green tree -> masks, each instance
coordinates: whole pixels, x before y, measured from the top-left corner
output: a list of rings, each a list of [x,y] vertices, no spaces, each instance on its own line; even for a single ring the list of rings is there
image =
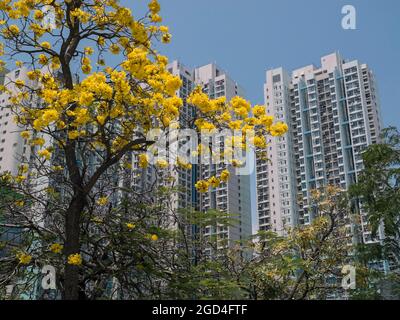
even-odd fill
[[[357,256],[360,262],[365,266],[374,261],[383,261],[384,259],[390,263],[391,272],[386,278],[380,273],[371,271],[370,274],[371,283],[381,282],[385,287],[387,283],[391,283],[391,289],[394,293],[399,284],[398,270],[400,265],[400,244],[399,240],[400,232],[400,133],[396,127],[390,127],[383,130],[380,143],[369,146],[363,154],[363,158],[364,168],[358,178],[358,183],[349,188],[351,197],[358,199],[362,208],[367,214],[368,221],[371,228],[372,235],[374,238],[382,225],[385,237],[382,244],[366,245],[359,245],[357,248]],[[371,294],[375,297],[375,292]]]

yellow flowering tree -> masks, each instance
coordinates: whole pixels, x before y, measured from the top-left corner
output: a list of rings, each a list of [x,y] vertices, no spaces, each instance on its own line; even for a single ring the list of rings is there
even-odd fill
[[[171,39],[167,26],[161,25],[160,6],[157,0],[149,0],[147,13],[141,17],[135,17],[129,8],[122,6],[118,0],[67,0],[63,1],[45,0],[0,0],[0,34],[3,40],[0,44],[1,68],[12,63],[26,72],[27,79],[8,80],[0,89],[9,95],[16,121],[21,129],[21,135],[32,148],[37,161],[26,163],[30,170],[22,168],[16,176],[4,175],[3,180],[20,194],[29,198],[25,205],[43,215],[43,211],[62,224],[58,238],[63,247],[53,246],[52,251],[62,253],[64,258],[63,295],[64,299],[78,299],[80,285],[79,266],[86,264],[82,254],[87,216],[95,206],[99,210],[108,210],[115,199],[111,199],[121,185],[114,179],[128,168],[122,165],[135,155],[139,155],[139,168],[148,167],[148,159],[144,153],[155,142],[147,136],[152,129],[160,129],[167,132],[178,118],[184,102],[175,94],[182,84],[180,78],[170,74],[167,69],[168,60],[154,49],[154,42],[168,43]],[[227,102],[224,98],[210,100],[198,87],[186,101],[196,109],[195,125],[199,131],[227,128],[242,131],[242,144],[252,131],[250,139],[255,148],[266,148],[265,135],[282,136],[288,129],[285,123],[274,123],[273,117],[266,114],[263,106],[256,106],[253,113],[250,103],[238,96]],[[198,182],[197,187],[201,193],[229,179],[229,172],[224,171],[221,176]],[[56,232],[26,215],[27,225],[39,235]],[[160,159],[156,164],[160,169],[167,169],[168,162]],[[178,160],[178,166],[189,168],[189,163]],[[233,161],[232,165],[239,166],[239,161]],[[152,240],[158,235],[149,235]]]

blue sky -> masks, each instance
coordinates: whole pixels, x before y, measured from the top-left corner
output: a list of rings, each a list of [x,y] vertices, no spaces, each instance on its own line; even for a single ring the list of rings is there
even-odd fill
[[[160,52],[172,59],[178,59],[186,65],[192,67],[215,61],[245,88],[247,97],[254,103],[263,103],[263,85],[265,78],[265,71],[270,68],[282,66],[289,70],[312,63],[319,65],[321,56],[337,50],[347,59],[357,59],[370,65],[378,79],[384,124],[400,126],[400,1],[395,0],[258,0],[161,0],[163,23],[169,26],[173,37],[171,44],[160,47]],[[347,4],[351,4],[356,8],[357,18],[357,30],[343,30],[341,26],[341,8]],[[132,8],[133,12],[139,13],[137,8],[147,4],[149,0],[130,0],[123,2]]]

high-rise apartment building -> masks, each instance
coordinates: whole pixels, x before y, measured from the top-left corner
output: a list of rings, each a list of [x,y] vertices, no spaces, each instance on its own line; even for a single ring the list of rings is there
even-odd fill
[[[14,118],[17,112],[11,98],[21,91],[16,83],[19,79],[27,86],[31,88],[35,88],[39,85],[37,80],[30,80],[27,75],[28,69],[24,66],[11,71],[7,71],[0,75],[0,84],[5,86],[7,90],[0,93],[0,173],[9,172],[14,175],[18,173],[19,166],[23,163],[28,164],[32,164],[37,158],[36,152],[41,146],[32,146],[19,134],[23,131],[28,129],[16,123]],[[40,106],[42,100],[37,96],[31,95],[29,99],[23,102],[32,106]],[[44,138],[46,147],[51,144],[51,138],[48,136],[32,132],[32,138]],[[41,71],[44,73],[53,73],[46,66]]]
[[[150,165],[145,168],[139,168],[139,156],[135,154],[129,155],[133,170],[133,179],[124,182],[140,193],[140,199],[145,199],[157,203],[162,203],[175,214],[179,210],[190,210],[194,209],[200,213],[212,209],[235,215],[237,223],[227,226],[221,224],[211,225],[203,228],[184,222],[180,227],[185,226],[188,238],[184,244],[191,252],[191,258],[195,262],[199,255],[214,257],[216,253],[213,248],[220,249],[251,236],[252,229],[251,224],[250,175],[237,175],[234,168],[223,163],[209,163],[207,157],[193,156],[192,151],[197,150],[197,145],[193,144],[189,149],[188,144],[194,143],[183,133],[184,129],[194,129],[194,123],[198,116],[196,107],[187,104],[187,98],[198,85],[211,99],[224,97],[228,100],[237,95],[243,95],[243,89],[215,64],[206,65],[192,70],[176,60],[168,64],[168,71],[182,80],[182,86],[176,94],[183,100],[183,105],[180,110],[178,122],[180,135],[176,135],[175,130],[171,130],[166,140],[156,147],[158,155],[168,161],[171,165],[169,169],[157,170],[156,166]],[[225,168],[231,172],[231,177],[227,183],[222,183],[217,187],[204,194],[197,191],[195,185],[197,181],[202,179],[206,180],[215,175],[220,175]],[[192,163],[191,168],[178,168],[174,166],[177,156],[186,156],[186,160],[196,158],[198,163]],[[173,191],[165,197],[165,194],[160,197],[156,191],[159,186],[164,187],[174,187]],[[198,246],[196,239],[203,238],[211,239],[214,245]],[[225,136],[221,135],[217,137],[217,148],[223,148]],[[177,219],[172,218],[167,223],[172,230],[177,227]],[[182,144],[186,144],[182,150]],[[159,138],[154,141],[160,142]],[[174,177],[170,181],[169,177]]]
[[[225,239],[232,243],[250,237],[251,231],[250,175],[236,175],[233,167],[224,163],[209,162],[210,157],[199,158],[197,164],[193,164],[191,170],[180,169],[176,170],[171,170],[170,174],[175,177],[175,181],[178,192],[172,196],[173,204],[175,209],[194,208],[199,211],[205,211],[214,209],[232,214],[238,222],[236,226],[211,226],[203,230],[205,236],[217,235],[219,239]],[[243,96],[244,91],[229,75],[215,64],[208,64],[191,70],[178,61],[172,61],[168,67],[169,72],[181,78],[182,86],[177,94],[183,99],[184,104],[181,109],[179,121],[180,129],[189,129],[194,128],[194,122],[197,116],[195,108],[187,104],[186,100],[195,87],[199,86],[211,99],[224,97],[228,100],[238,95]],[[225,168],[231,172],[231,179],[226,183],[221,183],[219,187],[213,188],[209,192],[202,194],[198,193],[194,184],[199,180],[206,180],[215,175],[219,175]],[[138,168],[138,158],[133,165],[137,173],[134,185],[138,188],[144,190],[153,184],[156,178],[154,170],[150,167],[145,170]],[[216,140],[211,147],[218,149],[223,152],[225,135],[217,135]],[[167,158],[177,156],[173,148],[167,148]],[[191,157],[189,149],[186,156]],[[188,140],[179,140],[184,144]]]
[[[269,161],[257,158],[257,205],[260,230],[271,230],[284,235],[287,227],[310,223],[314,217],[313,208],[310,204],[311,190],[328,185],[333,185],[346,189],[357,180],[358,175],[363,168],[362,153],[369,145],[378,141],[381,128],[380,107],[374,75],[367,65],[356,60],[346,61],[336,52],[321,58],[321,67],[309,65],[289,73],[280,68],[267,71],[264,94],[267,112],[278,120],[285,121],[289,126],[289,131],[285,136],[269,141],[268,155]],[[373,242],[365,214],[361,211],[360,240],[366,243]]]
[[[10,94],[6,92],[2,92],[0,95],[0,172],[10,172],[15,175],[17,172],[22,160],[28,161],[30,157],[31,149],[29,145],[20,135],[20,132],[24,130],[24,129],[17,125],[14,120],[14,115],[11,109],[12,102],[10,100]],[[6,86],[13,93],[19,90],[14,83],[18,80],[22,80],[26,83],[32,82],[28,79],[26,74],[27,70],[26,68],[19,68],[5,73],[1,84]]]
[[[252,232],[251,221],[251,216],[250,175],[246,174],[238,175],[235,169],[230,165],[223,163],[214,163],[205,161],[199,165],[199,179],[206,180],[215,175],[219,176],[223,170],[228,169],[231,173],[231,177],[227,183],[222,183],[216,188],[211,189],[210,191],[199,195],[199,207],[201,211],[215,209],[232,214],[238,223],[233,226],[211,226],[205,229],[205,235],[216,235],[221,239],[226,239],[230,243],[245,239],[250,236]],[[204,92],[208,94],[210,98],[226,97],[227,102],[235,96],[244,96],[244,91],[229,75],[214,64],[210,64],[195,69],[194,74],[194,83],[201,86]],[[223,134],[216,137],[217,142],[213,145],[214,151],[217,147],[221,153],[224,151],[225,137]]]

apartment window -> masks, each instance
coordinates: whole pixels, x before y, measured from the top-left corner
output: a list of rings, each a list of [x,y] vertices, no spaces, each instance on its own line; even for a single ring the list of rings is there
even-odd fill
[[[273,78],[273,83],[276,83],[281,81],[281,76],[279,73],[278,75],[274,75]]]

